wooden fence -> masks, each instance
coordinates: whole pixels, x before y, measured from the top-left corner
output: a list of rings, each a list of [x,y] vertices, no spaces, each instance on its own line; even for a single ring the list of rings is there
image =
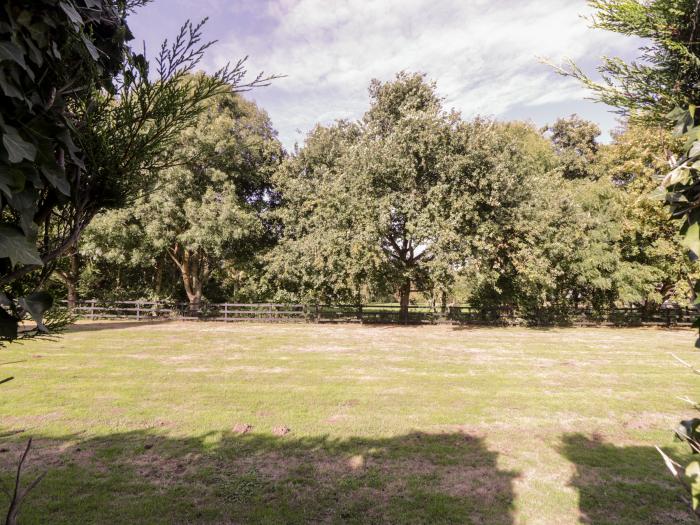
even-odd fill
[[[187,303],[172,303],[157,301],[118,301],[112,302],[93,300],[79,302],[73,310],[81,318],[94,320],[101,319],[130,319],[140,321],[166,319],[223,321],[286,321],[295,320],[306,321],[308,316],[304,305],[298,305],[267,303],[231,303],[203,304],[195,310]]]
[[[158,301],[113,301],[88,300],[79,302],[73,310],[79,317],[92,320],[105,319],[129,319],[139,321],[173,319],[187,320],[279,322],[400,323],[400,306],[393,304],[346,305],[314,305],[271,303],[207,303],[194,310],[188,303],[173,303]],[[677,307],[649,309],[631,307],[602,309],[549,307],[523,311],[508,307],[488,308],[478,308],[466,305],[450,306],[444,311],[429,305],[411,305],[409,309],[408,322],[412,324],[434,324],[443,323],[473,325],[524,325],[547,326],[559,325],[646,326],[690,326],[700,315],[699,310]]]

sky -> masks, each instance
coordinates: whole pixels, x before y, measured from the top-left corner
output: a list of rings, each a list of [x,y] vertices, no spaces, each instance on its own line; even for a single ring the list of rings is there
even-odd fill
[[[599,124],[607,142],[610,130],[618,126],[617,116],[607,106],[585,99],[591,95],[575,81],[556,74],[541,58],[557,63],[570,58],[594,78],[601,55],[618,56],[628,59],[636,57],[639,41],[590,27],[590,10],[583,0],[157,0],[134,13],[128,20],[135,37],[134,46],[140,49],[144,42],[149,57],[153,58],[164,38],[172,38],[185,20],[210,17],[204,28],[205,40],[217,40],[202,61],[202,68],[211,72],[246,55],[251,79],[260,71],[285,77],[245,94],[268,112],[283,144],[290,150],[318,123],[326,124],[338,119],[359,119],[368,108],[368,87],[372,78],[389,81],[400,71],[421,72],[437,83],[438,93],[445,98],[446,109],[455,108],[466,118],[482,115],[507,120],[530,120],[540,127],[572,112]]]

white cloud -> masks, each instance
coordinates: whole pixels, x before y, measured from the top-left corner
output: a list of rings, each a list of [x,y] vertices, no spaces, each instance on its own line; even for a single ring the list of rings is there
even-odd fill
[[[287,78],[276,81],[273,87],[255,92],[254,97],[268,110],[287,145],[300,138],[294,130],[308,131],[317,121],[327,122],[336,118],[359,117],[367,108],[367,85],[372,78],[389,79],[400,70],[421,71],[437,81],[439,90],[449,105],[469,116],[476,114],[505,115],[513,107],[534,106],[581,99],[584,93],[578,85],[556,75],[538,61],[539,56],[559,61],[567,57],[593,65],[601,54],[629,51],[635,44],[612,34],[590,29],[587,22],[579,17],[589,11],[584,1],[558,0],[276,0],[256,3],[270,23],[265,33],[246,37],[226,36],[214,50],[214,66],[245,54],[251,55],[250,69],[285,74]]]

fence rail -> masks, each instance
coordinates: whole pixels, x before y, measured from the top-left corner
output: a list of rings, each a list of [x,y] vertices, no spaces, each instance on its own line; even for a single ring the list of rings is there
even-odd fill
[[[345,305],[315,305],[272,303],[205,303],[194,309],[187,303],[180,303],[157,301],[101,301],[93,299],[77,303],[73,311],[81,318],[94,320],[103,319],[129,319],[139,321],[174,319],[187,320],[281,322],[400,323],[400,309],[398,305],[388,304]],[[559,325],[650,326],[690,326],[700,315],[698,309],[677,307],[648,309],[634,307],[602,309],[549,307],[523,311],[509,307],[479,308],[467,305],[449,306],[443,311],[431,305],[409,305],[408,324],[432,324],[443,323],[477,325],[515,325],[520,324],[546,326]]]

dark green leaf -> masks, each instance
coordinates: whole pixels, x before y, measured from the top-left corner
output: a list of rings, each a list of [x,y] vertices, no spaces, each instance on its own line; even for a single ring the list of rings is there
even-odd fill
[[[93,60],[98,61],[99,59],[99,53],[97,49],[91,41],[83,34],[81,34],[81,38],[87,49],[93,59]]]
[[[3,135],[3,144],[8,153],[8,156],[11,163],[18,163],[25,159],[31,161],[35,159],[37,150],[35,146],[29,142],[25,141],[17,132],[7,132],[8,129],[13,129],[9,126],[5,126],[6,131]]]
[[[11,42],[7,41],[2,41],[0,44],[0,62],[5,61],[12,61],[20,65],[26,70],[28,69],[24,57],[24,52],[18,46]]]
[[[83,24],[83,20],[81,16],[70,1],[61,1],[60,4],[61,9],[63,10],[72,22],[78,26],[80,26]]]
[[[14,193],[22,191],[24,189],[25,181],[26,180],[24,174],[20,168],[8,167],[0,165],[0,191],[4,192],[9,197]]]
[[[24,264],[43,265],[35,244],[17,228],[7,225],[0,225],[0,258],[9,258],[13,266],[19,263]]]
[[[60,169],[58,166],[42,166],[41,171],[52,186],[56,188],[62,193],[67,196],[70,196],[70,185],[66,177],[65,171]]]
[[[43,322],[43,316],[46,311],[52,307],[53,303],[53,298],[48,292],[39,291],[20,298],[18,302],[20,305],[32,318],[36,322],[38,331],[49,332]]]
[[[681,231],[683,237],[680,243],[696,256],[700,256],[700,224],[697,222],[690,222],[685,225]]]
[[[11,79],[8,79],[4,72],[0,69],[0,87],[5,95],[5,96],[15,98],[22,100],[25,100],[25,98],[21,91],[15,86]]]
[[[37,195],[36,190],[26,187],[23,191],[13,193],[6,198],[10,205],[20,217],[20,225],[26,237],[33,238],[36,236],[37,226],[34,221],[35,205]]]

